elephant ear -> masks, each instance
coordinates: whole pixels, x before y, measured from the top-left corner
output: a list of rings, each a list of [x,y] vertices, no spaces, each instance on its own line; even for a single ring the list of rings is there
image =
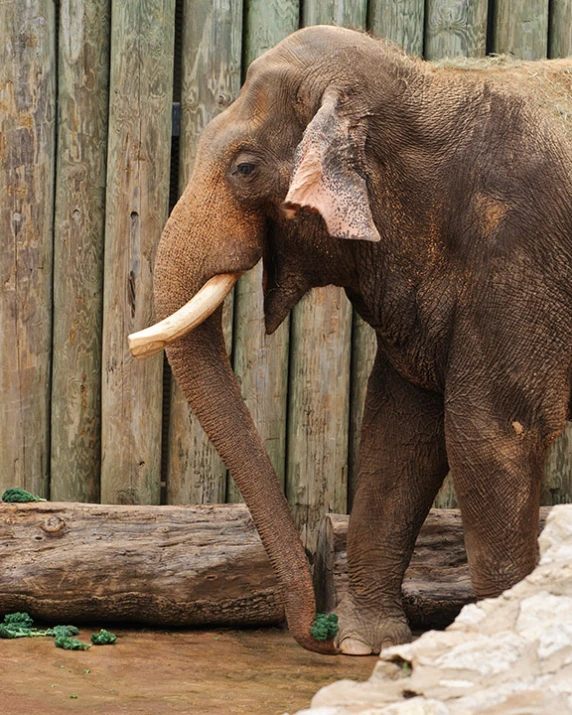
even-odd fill
[[[380,237],[372,217],[366,181],[362,170],[365,140],[365,126],[354,119],[340,108],[338,95],[332,92],[326,94],[320,108],[306,129],[297,151],[290,186],[284,205],[289,216],[293,216],[299,209],[304,207],[319,213],[322,217],[330,234],[337,238],[379,241]]]

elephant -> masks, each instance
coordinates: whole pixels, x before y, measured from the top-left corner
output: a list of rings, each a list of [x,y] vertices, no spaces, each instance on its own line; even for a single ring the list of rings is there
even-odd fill
[[[462,65],[430,63],[408,55],[392,44],[353,30],[318,25],[295,32],[252,63],[237,99],[206,126],[199,140],[192,177],[169,217],[157,249],[154,272],[154,305],[167,337],[144,338],[158,350],[165,345],[171,368],[190,405],[233,476],[252,515],[279,582],[291,635],[304,647],[321,653],[370,654],[411,639],[401,600],[401,583],[421,526],[450,468],[460,506],[472,583],[478,598],[497,596],[535,568],[541,477],[547,448],[563,430],[572,410],[572,142],[565,115],[571,91],[572,60],[512,63],[499,59]],[[332,284],[343,288],[358,314],[376,331],[377,352],[367,389],[361,440],[359,475],[348,531],[349,590],[338,608],[338,637],[319,643],[311,634],[315,603],[307,558],[281,488],[233,375],[222,334],[220,304],[237,278],[263,260],[264,320],[271,334],[310,288]]]

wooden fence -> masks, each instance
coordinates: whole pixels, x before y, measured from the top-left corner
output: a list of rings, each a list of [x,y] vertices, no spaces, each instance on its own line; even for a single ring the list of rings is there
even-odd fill
[[[162,355],[140,363],[128,354],[126,335],[152,323],[151,279],[154,249],[176,194],[189,178],[198,135],[210,118],[233,101],[248,63],[301,25],[329,23],[367,29],[429,59],[451,56],[481,56],[491,51],[525,58],[560,57],[572,52],[572,0],[243,0],[39,0],[0,3],[0,339],[0,488],[19,485],[56,500],[101,501],[107,503],[191,503],[236,501],[239,497],[224,468],[176,387],[171,388]],[[316,521],[324,511],[345,512],[351,502],[355,481],[362,402],[373,349],[371,330],[356,317],[340,289],[319,289],[306,296],[272,338],[263,334],[259,269],[242,278],[224,316],[235,371],[308,544]],[[572,434],[570,429],[553,449],[545,475],[543,503],[572,502]],[[450,482],[442,489],[438,505],[454,504]],[[180,106],[180,134],[172,128]]]

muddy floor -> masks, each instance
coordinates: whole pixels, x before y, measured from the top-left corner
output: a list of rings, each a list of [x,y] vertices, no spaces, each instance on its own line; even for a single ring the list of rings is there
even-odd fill
[[[93,646],[89,651],[67,651],[55,648],[52,638],[0,640],[0,715],[65,715],[72,712],[93,715],[164,715],[181,713],[203,715],[282,715],[308,706],[311,698],[320,687],[342,678],[366,680],[372,672],[376,659],[318,655],[300,649],[286,632],[279,629],[203,631],[112,630],[119,636],[114,646]],[[83,628],[79,637],[86,642],[96,629]]]

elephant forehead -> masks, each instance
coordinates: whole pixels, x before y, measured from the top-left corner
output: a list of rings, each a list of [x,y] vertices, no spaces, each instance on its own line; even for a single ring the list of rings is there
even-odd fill
[[[207,156],[220,162],[227,162],[241,149],[255,149],[264,145],[265,139],[272,143],[288,139],[293,128],[288,126],[293,116],[293,112],[288,110],[292,107],[299,82],[295,77],[287,76],[287,67],[273,67],[251,76],[245,84],[235,102],[223,112],[215,117],[203,130],[198,150],[197,161]]]
[[[296,91],[301,82],[310,74],[323,75],[324,80],[329,81],[344,68],[355,72],[353,61],[354,54],[376,58],[382,45],[367,35],[356,31],[330,26],[314,26],[292,33],[274,47],[268,50],[250,64],[241,96],[246,95],[255,103],[284,97],[292,90]]]
[[[277,57],[305,66],[311,66],[317,57],[327,57],[335,50],[360,49],[366,48],[371,49],[377,42],[364,33],[344,28],[324,25],[306,27],[291,34],[260,58],[268,57],[269,59]]]
[[[217,116],[203,129],[197,149],[196,166],[207,160],[211,164],[222,170],[226,170],[226,164],[238,150],[244,147],[254,143],[257,128],[251,113],[237,102]]]
[[[248,71],[245,83],[237,99],[229,109],[234,111],[235,116],[245,120],[254,121],[267,118],[271,111],[283,110],[291,104],[305,75],[303,68],[282,58],[262,56],[251,65]]]

